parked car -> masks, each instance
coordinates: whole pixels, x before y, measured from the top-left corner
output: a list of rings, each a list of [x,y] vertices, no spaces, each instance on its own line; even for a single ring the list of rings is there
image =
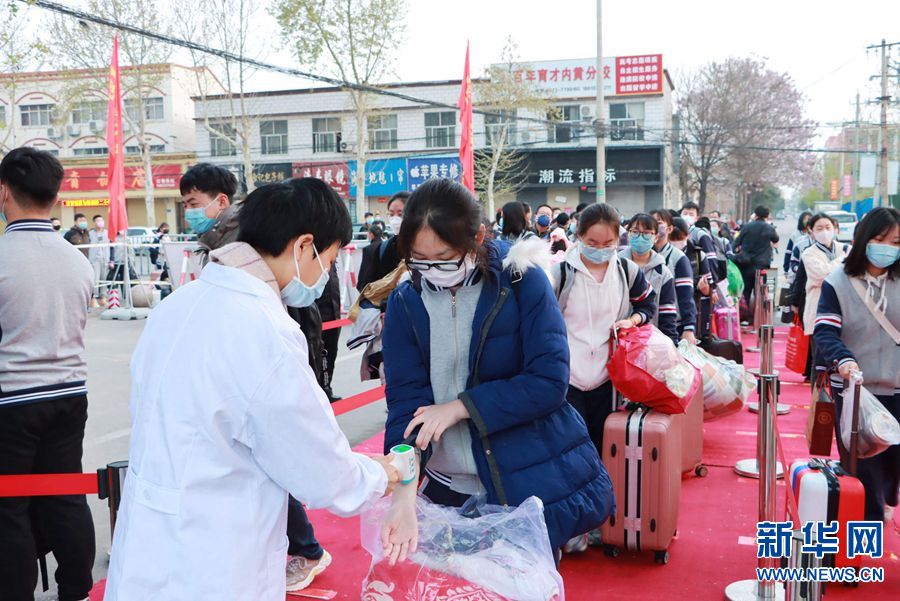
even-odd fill
[[[839,230],[837,236],[838,241],[847,243],[851,243],[855,232],[855,228],[858,222],[858,218],[855,213],[844,211],[833,211],[827,211],[827,214],[836,220],[839,225]]]
[[[130,226],[127,230],[126,234],[131,244],[153,244],[157,236],[154,228],[147,226]],[[135,253],[141,255],[150,255],[150,249],[146,247],[135,248]]]

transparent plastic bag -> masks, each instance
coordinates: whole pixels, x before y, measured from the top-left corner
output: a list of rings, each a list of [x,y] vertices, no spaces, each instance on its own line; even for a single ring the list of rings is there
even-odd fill
[[[868,458],[878,455],[893,445],[900,444],[900,424],[876,397],[864,387],[861,387],[858,429],[858,458]],[[844,448],[849,450],[852,425],[853,403],[853,387],[849,386],[843,390],[843,405],[841,417],[841,437]]]
[[[361,516],[361,544],[373,557],[372,567],[363,585],[362,600],[367,601],[404,601],[449,598],[451,591],[470,593],[470,598],[488,601],[564,601],[563,581],[555,566],[543,513],[543,503],[536,497],[529,497],[519,507],[507,508],[483,504],[483,498],[469,503],[461,509],[441,506],[418,497],[416,501],[419,535],[417,551],[409,556],[406,562],[391,567],[383,557],[380,532],[391,503],[389,498],[382,499]]]
[[[742,366],[733,361],[712,355],[697,346],[682,340],[678,346],[678,351],[690,363],[702,372],[704,391],[704,420],[708,421],[726,416],[740,411],[752,392],[756,387],[756,379]]]
[[[635,365],[649,374],[656,380],[665,384],[667,389],[678,398],[685,398],[689,393],[695,378],[695,371],[682,357],[670,339],[657,328],[651,326],[651,333],[646,342],[645,351],[635,360]]]

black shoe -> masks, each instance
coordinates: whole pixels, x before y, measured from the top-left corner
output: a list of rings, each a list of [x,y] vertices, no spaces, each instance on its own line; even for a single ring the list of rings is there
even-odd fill
[[[325,391],[330,403],[333,403],[337,401],[342,400],[342,397],[334,395],[333,391],[329,388],[328,387]]]

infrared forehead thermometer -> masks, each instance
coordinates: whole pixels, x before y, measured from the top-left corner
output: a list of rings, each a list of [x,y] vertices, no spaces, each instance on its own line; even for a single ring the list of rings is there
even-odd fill
[[[391,448],[390,451],[394,456],[390,463],[400,472],[401,484],[406,485],[411,483],[415,480],[416,474],[416,452],[415,448],[407,444],[400,444]]]

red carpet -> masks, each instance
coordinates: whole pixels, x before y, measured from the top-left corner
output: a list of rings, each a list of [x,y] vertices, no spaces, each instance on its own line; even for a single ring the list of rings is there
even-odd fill
[[[705,425],[704,462],[710,467],[707,478],[692,477],[684,479],[678,537],[670,548],[669,565],[654,565],[651,554],[623,554],[616,558],[609,558],[594,548],[581,555],[565,556],[561,566],[568,601],[595,600],[654,600],[659,599],[720,600],[727,585],[737,580],[753,578],[756,563],[755,530],[758,508],[758,481],[735,476],[732,467],[736,460],[755,456],[756,415],[746,411]],[[369,557],[359,544],[358,520],[337,518],[325,512],[317,511],[311,514],[318,538],[334,557],[333,565],[314,582],[316,588],[337,591],[336,599],[357,601],[360,597],[360,585],[369,567]],[[777,330],[775,362],[780,371],[782,383],[780,402],[792,405],[792,412],[779,418],[787,462],[807,456],[804,429],[810,395],[800,376],[783,369],[786,329]],[[885,584],[864,584],[856,589],[831,584],[826,591],[828,600],[851,600],[900,599],[900,525],[885,527],[884,558],[863,564],[885,567]],[[380,435],[359,446],[358,450],[381,453],[382,448]],[[784,509],[784,487],[779,483],[778,520]],[[758,366],[758,354],[744,353],[748,367]],[[99,583],[91,597],[92,601],[101,601],[103,583]],[[744,346],[752,346],[752,337],[745,336]],[[289,596],[287,601],[295,601],[300,597]]]

